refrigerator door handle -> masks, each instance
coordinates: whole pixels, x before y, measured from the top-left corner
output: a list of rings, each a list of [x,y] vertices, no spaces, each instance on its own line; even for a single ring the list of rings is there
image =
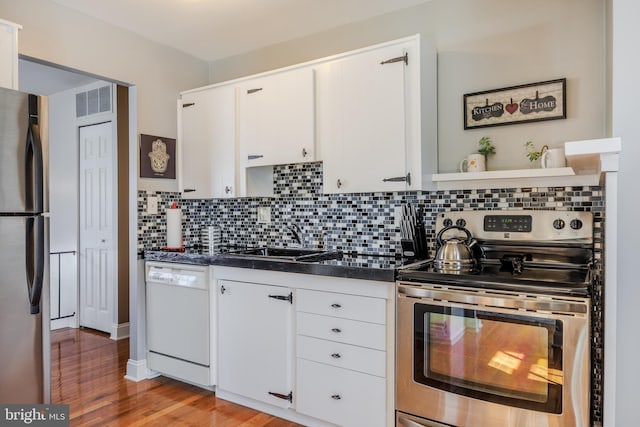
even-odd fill
[[[43,166],[43,156],[39,125],[35,123],[30,122],[27,132],[26,148],[25,153],[25,198],[26,208],[36,213],[42,213],[44,210],[43,196],[44,188],[44,182],[43,177],[44,173]]]
[[[40,305],[44,276],[44,266],[45,262],[44,255],[44,218],[40,216],[26,218],[26,230],[25,234],[26,238],[25,247],[25,251],[28,297],[29,297],[30,309],[31,314],[38,314],[40,311]]]

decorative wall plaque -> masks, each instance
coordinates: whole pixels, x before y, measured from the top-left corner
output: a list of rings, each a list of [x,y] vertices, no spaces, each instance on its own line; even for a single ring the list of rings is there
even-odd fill
[[[529,122],[562,119],[566,119],[566,79],[559,79],[544,82],[514,86],[505,88],[473,93],[464,95],[464,129],[504,125]]]
[[[140,178],[153,178],[176,179],[176,140],[174,139],[150,135],[140,134]]]

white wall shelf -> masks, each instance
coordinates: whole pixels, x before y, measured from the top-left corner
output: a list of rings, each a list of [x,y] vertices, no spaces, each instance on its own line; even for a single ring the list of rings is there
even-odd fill
[[[433,174],[432,179],[438,190],[467,189],[496,188],[546,187],[598,185],[600,181],[600,174],[577,175],[571,167],[561,168],[539,168],[474,172],[455,173]]]
[[[437,190],[500,188],[544,187],[579,186],[601,185],[601,174],[606,171],[617,170],[617,161],[621,146],[620,138],[607,138],[590,140],[565,142],[565,151],[568,167],[558,168],[534,168],[526,169],[434,174],[432,179]]]

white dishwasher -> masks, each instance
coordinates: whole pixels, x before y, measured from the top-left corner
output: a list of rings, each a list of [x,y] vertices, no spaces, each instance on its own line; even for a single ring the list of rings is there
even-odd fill
[[[155,262],[147,262],[145,266],[146,270],[146,300],[147,364],[150,369],[173,377],[208,387],[214,384],[211,341],[212,324],[209,276],[209,266]]]

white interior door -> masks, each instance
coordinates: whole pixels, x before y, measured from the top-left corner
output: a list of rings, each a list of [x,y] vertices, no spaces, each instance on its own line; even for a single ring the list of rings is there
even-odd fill
[[[116,238],[116,227],[114,223],[117,200],[114,193],[115,186],[114,179],[115,148],[112,122],[80,127],[80,231],[79,235],[80,261],[80,325],[110,333],[114,324],[114,292],[116,284],[115,264]]]

